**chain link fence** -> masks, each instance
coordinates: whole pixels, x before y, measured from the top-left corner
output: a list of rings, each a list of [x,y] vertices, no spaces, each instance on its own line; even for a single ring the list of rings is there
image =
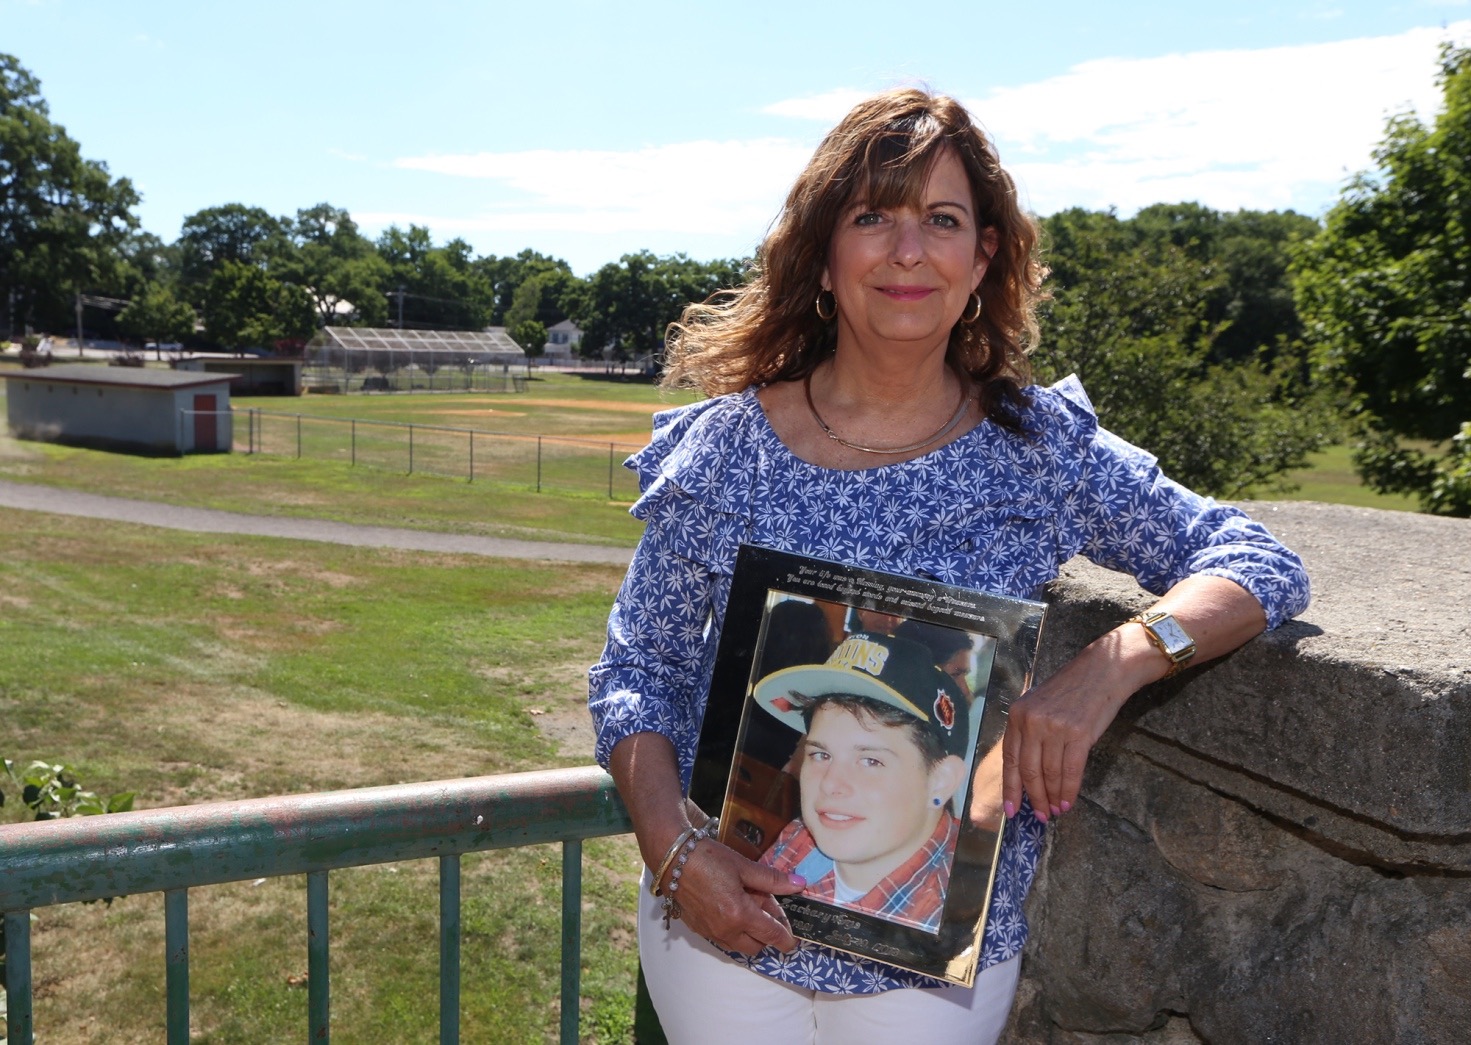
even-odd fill
[[[638,497],[637,478],[621,466],[624,459],[643,444],[572,437],[524,435],[426,424],[330,418],[250,408],[236,412],[234,449],[238,452],[337,461],[345,464],[413,474],[417,472],[463,479],[470,482],[496,482],[545,491],[605,494],[610,500],[631,501]]]

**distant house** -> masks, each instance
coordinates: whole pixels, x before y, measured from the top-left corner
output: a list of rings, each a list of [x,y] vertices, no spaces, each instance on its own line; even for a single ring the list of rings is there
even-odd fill
[[[545,362],[553,364],[570,363],[578,353],[578,349],[583,337],[583,331],[569,319],[565,319],[547,329],[547,341],[542,358]]]
[[[0,374],[7,381],[8,423],[19,438],[160,454],[230,451],[233,433],[229,391],[235,375],[85,364],[69,364]]]

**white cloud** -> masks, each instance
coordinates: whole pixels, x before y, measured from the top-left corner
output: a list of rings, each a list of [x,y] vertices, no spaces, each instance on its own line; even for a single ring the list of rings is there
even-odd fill
[[[783,100],[763,107],[761,111],[766,114],[821,121],[828,124],[834,124],[855,105],[872,92],[847,88],[838,88],[813,96]]]
[[[1192,199],[1223,208],[1326,204],[1346,175],[1367,167],[1388,115],[1412,107],[1428,118],[1440,103],[1434,76],[1437,48],[1442,40],[1471,38],[1471,21],[1443,28],[1418,29],[1395,36],[1272,49],[1205,52],[1140,60],[1107,59],[1079,64],[1066,74],[1033,84],[1001,89],[966,103],[996,136],[1004,160],[1029,190],[1032,205],[1042,214],[1067,206],[1117,206],[1127,211],[1152,202]]]
[[[743,141],[697,141],[625,151],[555,150],[410,157],[393,161],[398,168],[497,181],[523,198],[488,212],[454,220],[457,227],[476,230],[578,229],[592,233],[650,230],[740,235],[769,223],[786,189],[810,155],[810,147],[785,139],[772,138]]]
[[[1152,203],[1196,200],[1218,209],[1291,207],[1314,214],[1331,202],[1345,177],[1368,166],[1388,115],[1411,106],[1429,118],[1440,102],[1435,76],[1437,50],[1443,39],[1471,40],[1471,20],[1392,36],[1269,49],[1200,52],[1145,59],[1103,59],[1080,64],[1061,75],[1029,84],[1000,88],[965,102],[997,140],[1006,166],[1015,174],[1032,209],[1044,214],[1072,206],[1134,210]],[[579,150],[427,155],[394,159],[393,167],[498,182],[500,203],[472,214],[446,215],[379,213],[357,215],[364,226],[416,223],[462,235],[498,232],[612,234],[656,233],[729,238],[731,254],[750,249],[775,214],[793,177],[811,154],[811,132],[797,136],[734,141],[695,141],[618,151]],[[808,128],[835,123],[867,91],[841,87],[816,95],[773,102],[760,111],[805,122]]]

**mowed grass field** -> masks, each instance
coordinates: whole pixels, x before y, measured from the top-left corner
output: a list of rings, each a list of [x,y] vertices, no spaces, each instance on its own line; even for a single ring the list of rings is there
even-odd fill
[[[252,408],[311,417],[389,421],[504,431],[516,435],[566,436],[610,442],[617,450],[598,449],[597,478],[579,491],[537,494],[530,482],[467,481],[417,473],[407,477],[402,463],[380,468],[350,466],[346,457],[229,454],[155,458],[20,441],[0,432],[0,477],[186,506],[538,540],[555,540],[632,546],[642,527],[626,513],[634,486],[621,467],[622,458],[648,441],[653,413],[692,400],[693,396],[662,393],[648,384],[590,380],[556,373],[530,381],[527,394],[385,394],[381,395],[235,398],[237,446],[245,446],[246,424],[239,413]],[[620,498],[608,499],[605,478],[611,458]],[[494,455],[495,440],[481,440],[477,452],[484,459]]]
[[[1298,487],[1290,492],[1263,492],[1254,496],[1263,500],[1298,500],[1323,502],[1399,511],[1418,511],[1418,500],[1407,495],[1378,493],[1362,484],[1351,463],[1351,448],[1346,445],[1334,445],[1313,454],[1308,467],[1288,473],[1286,478]]]
[[[586,667],[596,657],[619,570],[596,566],[561,567],[234,537],[221,538],[0,509],[0,756],[71,762],[88,788],[138,791],[140,808],[585,763],[592,749],[584,704]],[[0,477],[191,506],[490,535],[631,546],[641,530],[623,503],[595,494],[538,494],[515,484],[457,480],[323,460],[240,454],[147,458],[18,441],[0,434]],[[436,889],[432,864],[406,864],[337,873],[332,877],[333,1021],[342,1042],[436,1040]],[[288,879],[198,890],[191,898],[195,1040],[218,1044],[298,1039],[306,1018],[304,883]],[[38,1029],[49,1042],[153,1042],[164,1036],[162,899],[145,896],[42,911],[34,936]],[[465,1041],[537,1041],[555,1037],[559,853],[530,849],[465,861]],[[384,395],[236,400],[236,407],[642,443],[653,412],[688,400],[642,386],[547,374],[523,395]],[[638,857],[630,839],[587,844],[582,1037],[596,1043],[628,1040],[633,983],[632,908]],[[1406,509],[1408,499],[1377,497],[1354,482],[1344,447],[1320,453],[1291,497]]]
[[[386,481],[383,474],[407,471],[396,456],[383,467],[350,467],[340,447],[335,457],[236,454],[154,459],[16,441],[0,432],[0,477],[200,507],[534,539],[630,545],[642,528],[625,514],[632,483],[615,463],[647,441],[654,412],[695,400],[691,393],[665,393],[650,385],[547,372],[534,377],[523,394],[386,393],[298,397],[233,397],[237,412],[252,409],[342,423],[351,419],[469,428],[519,437],[538,435],[609,443],[615,464],[617,498],[609,500],[600,478],[575,493],[563,486],[552,496],[532,491],[528,478],[517,482],[467,481],[418,473],[406,481]],[[1377,494],[1361,484],[1353,471],[1348,446],[1331,446],[1314,455],[1308,467],[1288,474],[1294,490],[1253,492],[1254,499],[1319,501],[1393,510],[1416,510],[1413,497]],[[237,419],[237,443],[245,445],[245,424]],[[482,441],[479,454],[494,454]]]

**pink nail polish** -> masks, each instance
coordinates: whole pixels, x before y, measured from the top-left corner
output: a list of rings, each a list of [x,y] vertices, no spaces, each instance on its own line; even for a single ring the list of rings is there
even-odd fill
[[[1064,800],[1061,804],[1061,809],[1063,813],[1070,811],[1071,807],[1071,803]]]
[[[1055,818],[1061,815],[1062,811],[1059,807],[1055,805],[1051,805],[1049,808],[1052,816]]]
[[[1003,806],[1006,817],[1009,819],[1015,816],[1016,810],[1014,805],[1011,801],[1006,801]]]
[[[792,885],[798,888],[805,888],[808,884],[805,878],[796,874],[791,874],[789,877]]]
[[[1048,817],[1046,813],[1038,809],[1034,809],[1034,817],[1039,823],[1046,824],[1048,821]]]

